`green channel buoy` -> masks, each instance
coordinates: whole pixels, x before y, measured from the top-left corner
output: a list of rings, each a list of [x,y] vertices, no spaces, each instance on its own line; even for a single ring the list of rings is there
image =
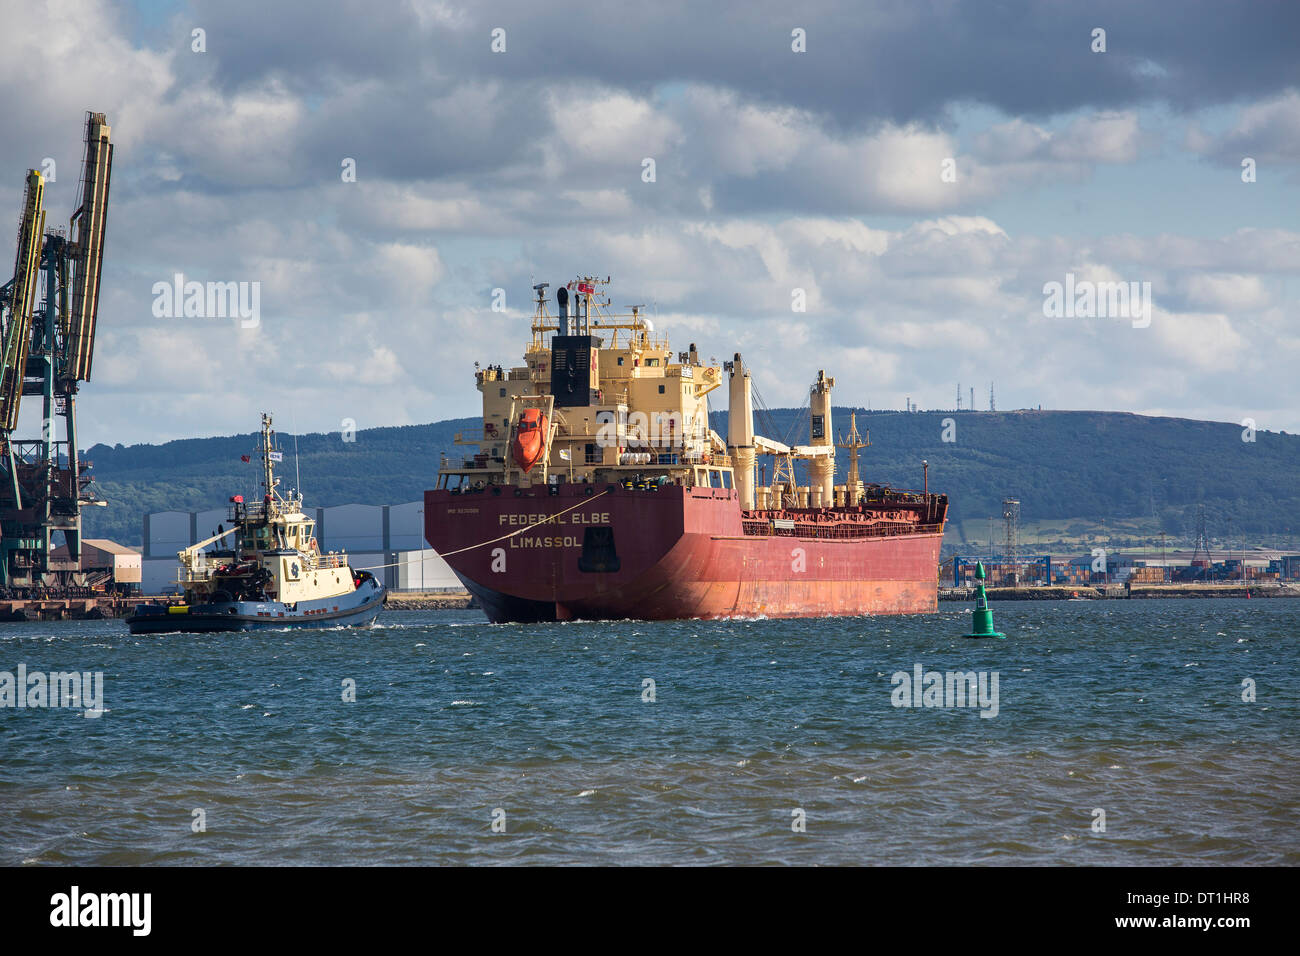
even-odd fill
[[[969,638],[993,638],[1006,639],[1005,633],[995,632],[993,624],[992,613],[988,606],[984,583],[986,575],[982,562],[977,562],[976,577],[978,582],[976,596],[976,606],[973,612],[972,632],[962,636]]]

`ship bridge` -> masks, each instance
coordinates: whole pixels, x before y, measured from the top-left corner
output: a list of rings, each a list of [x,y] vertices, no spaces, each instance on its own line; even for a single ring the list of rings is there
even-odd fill
[[[837,446],[832,425],[831,396],[835,380],[821,370],[809,390],[809,430],[806,444],[791,444],[755,434],[752,377],[739,352],[729,362],[703,361],[695,343],[678,353],[637,304],[615,314],[605,290],[609,280],[584,275],[548,293],[549,283],[535,284],[535,310],[522,365],[476,367],[475,383],[482,396],[482,430],[456,435],[456,444],[478,449],[456,461],[443,458],[438,488],[473,492],[508,486],[519,489],[568,483],[616,484],[631,488],[664,487],[732,489],[746,513],[853,507],[862,504],[867,488],[858,476],[858,450],[870,444],[858,434],[855,417],[848,437],[837,445],[852,454],[845,480],[836,484]],[[726,382],[729,386],[728,434],[725,439],[709,427],[709,396]],[[771,457],[771,480],[760,486],[755,481],[758,456]],[[795,475],[795,461],[807,462],[808,483],[800,486]],[[524,415],[528,414],[526,442],[520,438]],[[534,423],[544,430],[538,443]]]
[[[585,276],[555,290],[556,312],[551,313],[547,282],[536,286],[536,309],[523,364],[509,369],[496,366],[476,369],[475,380],[483,401],[482,433],[457,435],[457,444],[476,446],[479,451],[457,463],[443,462],[439,487],[526,486],[570,482],[604,482],[733,488],[733,463],[723,440],[708,427],[708,396],[724,383],[721,365],[701,361],[696,345],[675,354],[665,333],[657,332],[640,304],[629,306],[626,314],[611,313],[603,289],[609,280]],[[511,452],[520,418],[525,409],[539,409],[546,425],[545,454],[535,466],[526,466]]]

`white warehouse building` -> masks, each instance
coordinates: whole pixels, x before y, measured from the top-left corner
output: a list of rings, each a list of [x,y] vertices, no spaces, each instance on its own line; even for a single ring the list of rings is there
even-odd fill
[[[315,509],[316,526],[315,535],[322,552],[345,550],[352,568],[370,570],[393,591],[433,591],[462,590],[462,586],[446,562],[425,544],[423,533],[423,501],[395,505],[373,506],[354,504]],[[196,512],[164,511],[143,516],[142,591],[147,594],[168,593],[176,588],[178,568],[177,552],[216,533],[219,526],[229,525],[229,511],[225,508]]]

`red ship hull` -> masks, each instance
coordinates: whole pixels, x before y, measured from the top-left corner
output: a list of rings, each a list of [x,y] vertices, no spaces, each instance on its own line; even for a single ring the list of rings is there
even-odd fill
[[[444,557],[493,622],[568,620],[850,616],[934,612],[937,608],[937,572],[944,514],[929,514],[911,530],[865,537],[828,537],[835,532],[801,524],[795,529],[747,535],[735,490],[669,486],[656,490],[629,490],[620,486],[567,484],[554,487],[496,487],[468,494],[435,489],[425,493],[425,535],[430,545]]]

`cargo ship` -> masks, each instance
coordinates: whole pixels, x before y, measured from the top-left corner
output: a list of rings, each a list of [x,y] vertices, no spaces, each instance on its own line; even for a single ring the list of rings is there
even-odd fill
[[[276,448],[271,416],[263,414],[260,453],[264,492],[261,502],[246,503],[242,495],[230,496],[229,528],[221,527],[214,535],[178,552],[180,599],[166,603],[157,601],[138,604],[126,620],[131,633],[240,631],[289,628],[322,628],[373,623],[386,601],[387,589],[367,570],[353,570],[344,551],[322,553],[314,534],[315,521],[304,513],[301,491],[295,489],[282,496],[274,469],[284,454]]]
[[[898,490],[860,480],[857,454],[870,440],[857,431],[856,415],[838,444],[832,429],[832,379],[821,370],[809,390],[807,444],[790,445],[755,433],[752,377],[739,352],[728,362],[702,361],[695,344],[676,354],[637,305],[627,314],[611,314],[604,281],[586,275],[556,289],[553,315],[546,282],[537,285],[531,340],[518,367],[476,367],[475,380],[482,397],[482,428],[455,440],[478,451],[442,462],[435,488],[425,492],[425,535],[494,622],[879,615],[936,611],[938,562],[948,505],[946,496],[930,493],[927,466],[921,491]],[[709,396],[728,386],[727,438],[709,427]],[[756,480],[758,457],[771,457],[771,479]],[[850,452],[844,480],[836,482],[838,448]]]

